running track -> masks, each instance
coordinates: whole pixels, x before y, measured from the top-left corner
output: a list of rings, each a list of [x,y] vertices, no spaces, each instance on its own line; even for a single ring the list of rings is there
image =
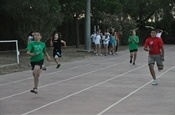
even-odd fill
[[[157,71],[157,67],[155,67],[159,83],[157,86],[152,86],[151,83],[152,78],[151,78],[147,64],[147,54],[141,47],[138,52],[138,57],[135,65],[129,64],[129,51],[124,51],[118,52],[118,55],[114,56],[96,56],[76,61],[65,63],[57,70],[54,65],[47,68],[47,71],[43,71],[40,78],[39,89],[39,93],[35,94],[29,93],[33,85],[33,80],[31,71],[27,71],[9,74],[0,76],[0,115],[175,115],[175,50],[175,45],[165,45],[165,69],[160,72]]]

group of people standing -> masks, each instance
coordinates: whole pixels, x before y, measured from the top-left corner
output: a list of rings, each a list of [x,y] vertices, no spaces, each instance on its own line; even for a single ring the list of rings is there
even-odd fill
[[[93,49],[95,54],[98,55],[102,55],[102,46],[104,49],[104,55],[107,56],[108,54],[113,55],[115,55],[117,52],[118,47],[119,43],[119,35],[118,33],[114,31],[110,32],[108,30],[103,33],[102,34],[100,30],[97,30],[99,31],[93,33],[90,38],[91,39],[91,43],[92,49]]]

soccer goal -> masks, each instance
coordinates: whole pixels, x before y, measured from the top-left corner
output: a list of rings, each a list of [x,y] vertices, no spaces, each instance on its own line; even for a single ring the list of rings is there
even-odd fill
[[[8,66],[12,65],[19,64],[19,57],[20,53],[18,47],[18,40],[2,40],[4,41],[0,41],[0,67]]]

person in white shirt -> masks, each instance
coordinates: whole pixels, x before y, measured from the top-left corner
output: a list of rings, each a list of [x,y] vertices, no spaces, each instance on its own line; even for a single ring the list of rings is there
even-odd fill
[[[104,48],[105,52],[105,56],[107,56],[108,50],[108,46],[110,38],[109,36],[110,34],[105,32],[102,39],[103,41]]]
[[[157,33],[156,37],[161,38],[161,36],[163,32],[163,30],[159,29],[157,29]]]
[[[90,40],[91,38],[91,46],[95,53],[96,50],[95,49],[95,42],[96,36],[96,32],[94,31],[95,32],[91,35]]]
[[[27,44],[28,44],[34,41],[34,37],[32,36],[34,36],[34,32],[30,32],[28,37]]]
[[[99,31],[97,31],[97,33],[95,41],[96,51],[96,55],[102,55],[101,52],[101,36]]]

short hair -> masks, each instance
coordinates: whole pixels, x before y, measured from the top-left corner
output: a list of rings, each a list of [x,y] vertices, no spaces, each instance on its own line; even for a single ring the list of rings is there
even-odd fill
[[[157,32],[157,30],[155,29],[151,29],[151,31],[153,31]]]

